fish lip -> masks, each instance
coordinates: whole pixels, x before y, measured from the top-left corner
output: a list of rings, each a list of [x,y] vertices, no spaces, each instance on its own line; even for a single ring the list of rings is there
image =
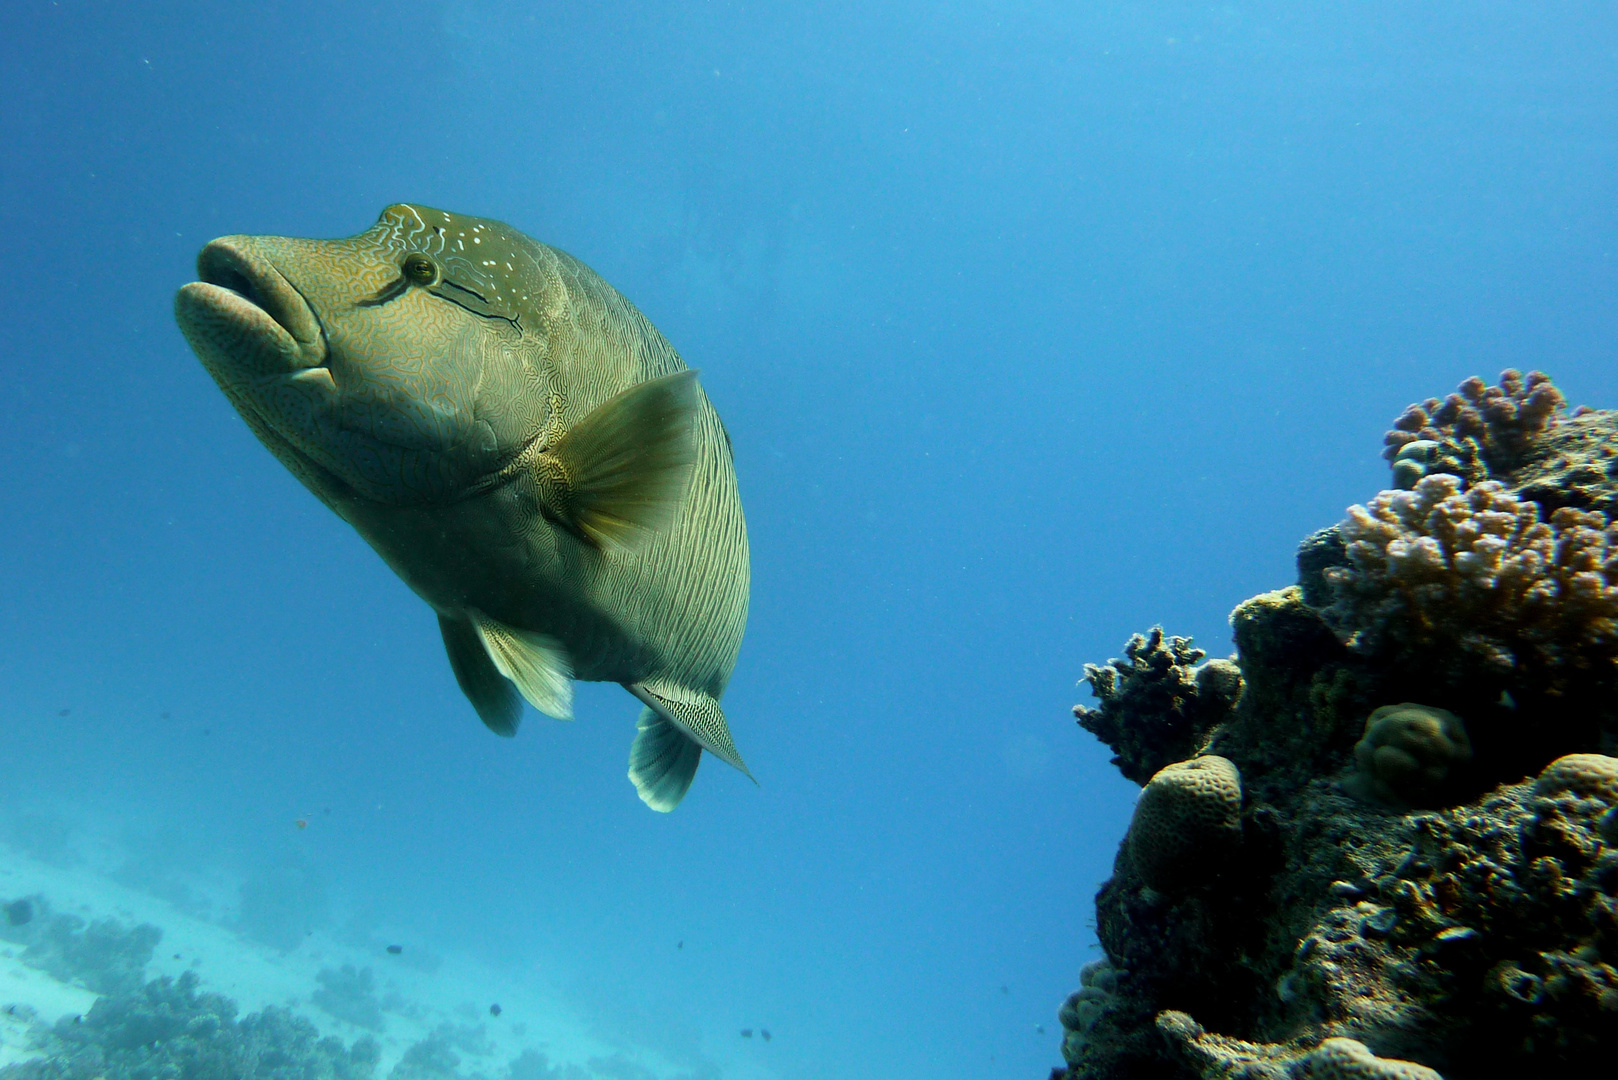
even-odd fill
[[[198,281],[181,290],[193,303],[198,301],[241,324],[242,329],[263,339],[295,370],[324,367],[329,357],[325,330],[312,305],[271,261],[254,250],[250,238],[228,237],[213,240],[198,254]]]

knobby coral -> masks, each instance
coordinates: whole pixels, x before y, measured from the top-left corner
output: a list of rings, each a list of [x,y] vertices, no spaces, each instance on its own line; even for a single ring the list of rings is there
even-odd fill
[[[1532,441],[1554,423],[1567,401],[1545,373],[1533,370],[1525,376],[1510,368],[1501,374],[1499,386],[1489,386],[1475,376],[1461,383],[1456,392],[1441,400],[1434,398],[1407,407],[1384,438],[1384,455],[1393,465],[1402,486],[1409,487],[1424,474],[1453,473],[1473,484],[1490,476],[1501,476],[1516,467]]]
[[[1449,711],[1410,702],[1377,708],[1367,719],[1364,735],[1354,749],[1358,783],[1349,789],[1394,807],[1431,806],[1442,795],[1453,768],[1465,764],[1473,755],[1463,721]]]
[[[1353,506],[1341,527],[1347,564],[1324,571],[1335,598],[1324,614],[1355,649],[1370,657],[1446,667],[1451,677],[1481,673],[1512,677],[1531,689],[1556,693],[1561,682],[1572,675],[1606,674],[1618,656],[1618,532],[1603,513],[1563,507],[1543,522],[1538,504],[1517,498],[1496,481],[1485,481],[1464,492],[1455,476],[1436,475],[1423,478],[1412,491],[1384,491],[1365,506]]]

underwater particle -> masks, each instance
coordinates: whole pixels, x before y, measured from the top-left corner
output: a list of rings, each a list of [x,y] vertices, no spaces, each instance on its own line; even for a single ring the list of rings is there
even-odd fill
[[[772,1036],[768,1029],[760,1028],[759,1031],[761,1038],[766,1042],[771,1041]]]
[[[400,955],[402,952],[402,946],[397,944],[391,944],[386,947],[386,952],[392,955]]]
[[[183,955],[179,953],[175,953],[172,958],[175,960],[181,960]]]
[[[492,1017],[499,1017],[502,1013],[502,1007],[497,1003],[492,1003],[489,1007],[489,1012]]]
[[[307,828],[309,823],[307,819],[299,818],[294,823],[298,829],[302,830]]]
[[[1147,886],[1161,892],[1174,891],[1199,883],[1207,877],[1222,856],[1240,840],[1241,780],[1236,764],[1218,755],[1206,755],[1166,766],[1157,772],[1142,790],[1134,812],[1126,841],[1135,869]]]
[[[747,1028],[740,1031],[741,1037],[749,1039],[753,1038],[753,1029]]]
[[[1576,753],[1562,756],[1553,761],[1541,771],[1534,784],[1533,793],[1540,796],[1552,796],[1566,792],[1582,798],[1594,798],[1618,805],[1618,758],[1594,753]]]
[[[1045,1034],[1044,1024],[1035,1024],[1035,1030],[1036,1034],[1043,1035]]]
[[[71,713],[71,709],[67,708],[58,709],[57,717],[68,717]]]
[[[1309,1068],[1308,1075],[1316,1080],[1442,1080],[1441,1075],[1433,1069],[1413,1062],[1378,1057],[1359,1041],[1340,1037],[1325,1039],[1306,1059]]]
[[[1003,984],[999,987],[1002,994],[1009,994],[1009,989],[1007,985]]]
[[[1351,793],[1396,806],[1427,806],[1439,798],[1453,768],[1469,761],[1473,753],[1462,719],[1447,710],[1407,702],[1378,708],[1368,716],[1362,737],[1354,749],[1357,776],[1347,785]]]
[[[676,946],[677,950],[683,950],[683,940],[678,941]]]
[[[168,711],[164,711],[160,713],[160,719],[166,720],[171,718],[171,713]]]
[[[33,918],[34,912],[32,902],[27,898],[22,898],[5,905],[4,912],[10,926],[20,926],[29,923]]]

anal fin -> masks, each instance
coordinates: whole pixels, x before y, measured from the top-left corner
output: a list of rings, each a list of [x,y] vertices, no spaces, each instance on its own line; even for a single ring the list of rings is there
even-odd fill
[[[706,693],[679,686],[660,679],[628,684],[627,689],[649,707],[671,722],[702,746],[752,779],[752,775],[736,749],[723,713],[717,701]]]
[[[629,776],[643,802],[656,811],[668,813],[677,806],[691,786],[702,754],[701,745],[659,712],[649,706],[642,709],[630,755]]]
[[[475,627],[469,620],[451,618],[440,614],[438,620],[450,664],[458,684],[487,727],[496,734],[505,737],[514,737],[520,720],[522,699],[513,683],[503,676],[491,659]]]
[[[559,720],[572,720],[572,666],[561,643],[549,636],[505,625],[474,610],[469,615],[484,649],[499,673],[516,685],[517,690],[539,711]]]

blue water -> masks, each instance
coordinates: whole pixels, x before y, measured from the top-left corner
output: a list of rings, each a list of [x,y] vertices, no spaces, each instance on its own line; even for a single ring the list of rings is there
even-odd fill
[[[0,823],[11,835],[107,819],[153,881],[208,870],[304,883],[313,920],[351,920],[509,970],[566,971],[574,1006],[630,1054],[653,1050],[696,1078],[1038,1078],[1060,1060],[1054,1010],[1094,951],[1091,895],[1108,873],[1134,792],[1070,716],[1080,671],[1156,621],[1223,654],[1231,606],[1292,579],[1294,543],[1385,484],[1379,437],[1404,404],[1511,365],[1548,369],[1573,402],[1618,407],[1618,19],[1606,3],[1049,4],[93,3],[14,0],[0,14],[0,220],[6,240],[0,309]],[[638,705],[616,687],[583,686],[573,725],[530,714],[514,742],[491,737],[457,692],[428,609],[253,439],[178,335],[170,305],[203,242],[224,233],[348,236],[402,199],[500,219],[583,258],[643,309],[695,368],[732,433],[754,553],[752,618],[725,709],[760,786],[710,760],[675,814],[652,814],[623,776]]]

